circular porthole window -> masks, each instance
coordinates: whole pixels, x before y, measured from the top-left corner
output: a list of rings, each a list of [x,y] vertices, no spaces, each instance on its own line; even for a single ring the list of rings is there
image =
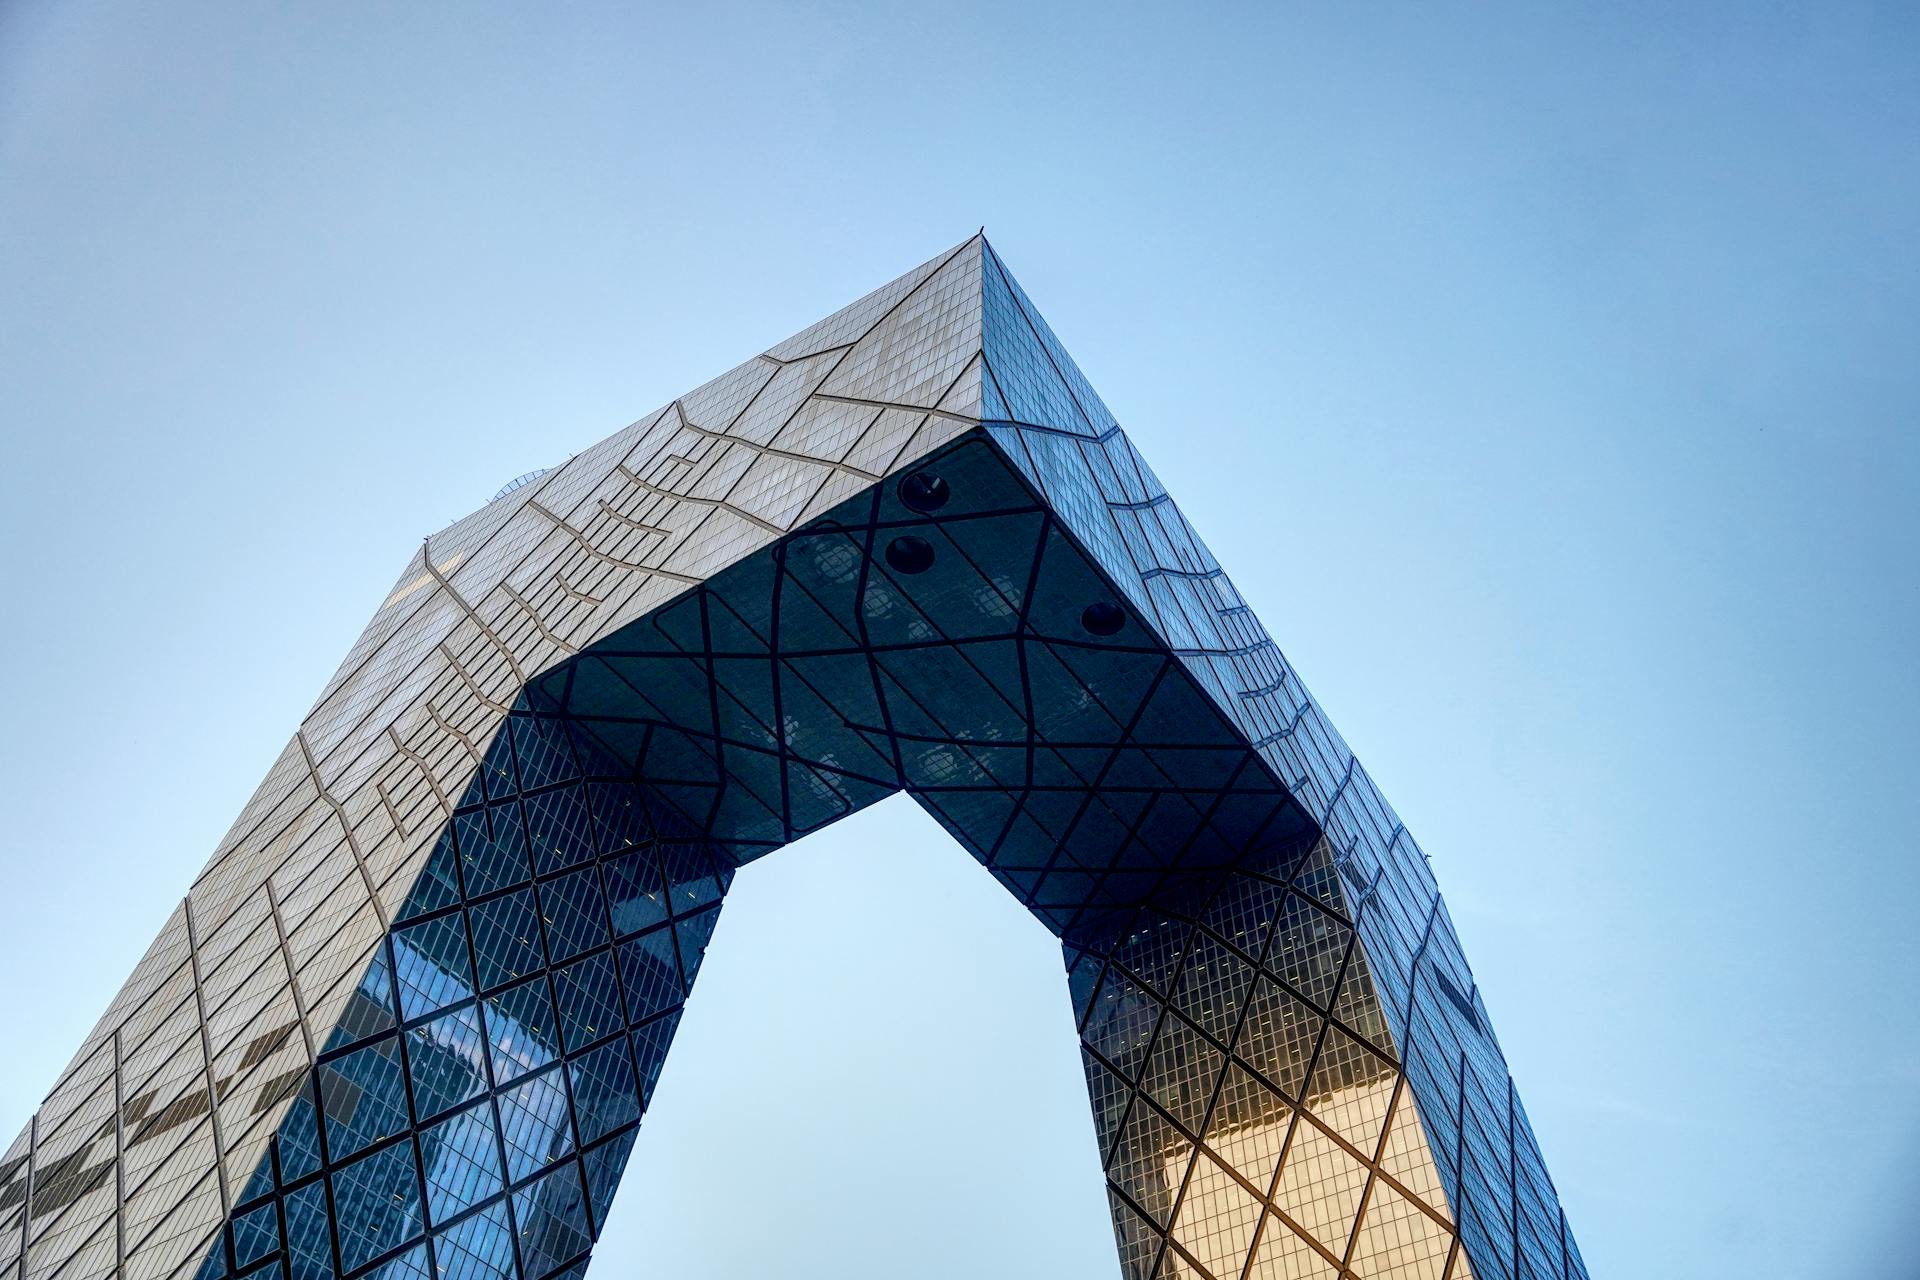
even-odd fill
[[[929,514],[945,506],[951,498],[950,486],[941,476],[928,472],[914,472],[900,482],[897,492],[904,505],[917,512]]]
[[[885,550],[885,560],[890,567],[900,573],[910,575],[922,573],[933,565],[935,558],[934,549],[928,541],[916,536],[906,535],[891,539]]]
[[[1102,637],[1111,636],[1119,632],[1126,625],[1126,614],[1119,606],[1107,601],[1098,601],[1086,607],[1081,618],[1083,628],[1090,634]]]

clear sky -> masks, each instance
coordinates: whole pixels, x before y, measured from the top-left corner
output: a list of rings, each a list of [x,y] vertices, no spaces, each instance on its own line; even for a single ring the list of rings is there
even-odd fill
[[[1596,1276],[1911,1275],[1920,1184],[1920,999],[1915,978],[1920,416],[1920,30],[1905,6],[1769,5],[931,5],[248,4],[0,3],[0,600],[0,802],[1,1130],[16,1132],[218,840],[424,534],[968,235],[981,224],[1430,852],[1578,1238]],[[598,1276],[1109,1276],[1115,1266],[1056,948],[1042,930],[907,802],[897,799],[748,869],[731,898],[602,1247]]]

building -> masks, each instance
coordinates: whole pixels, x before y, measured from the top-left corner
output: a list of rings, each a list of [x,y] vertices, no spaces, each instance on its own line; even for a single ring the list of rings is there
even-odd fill
[[[1125,1277],[1375,1277],[1429,1280],[1586,1275],[1425,858],[984,238],[977,236],[551,470],[530,475],[423,545],[159,936],[0,1166],[0,1264],[22,1280],[376,1276],[389,1280],[582,1275],[732,876],[741,864],[904,788],[1061,940]]]

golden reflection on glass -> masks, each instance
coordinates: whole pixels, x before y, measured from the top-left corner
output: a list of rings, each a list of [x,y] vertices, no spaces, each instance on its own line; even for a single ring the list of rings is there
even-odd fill
[[[1204,1143],[1197,1152],[1190,1140],[1172,1135],[1161,1156],[1161,1175],[1169,1189],[1186,1183],[1170,1235],[1179,1248],[1169,1250],[1158,1275],[1173,1280],[1281,1280],[1344,1274],[1388,1280],[1442,1280],[1453,1240],[1438,1177],[1409,1091],[1395,1095],[1399,1077],[1390,1067],[1321,1096],[1310,1094],[1305,1103],[1318,1125],[1237,1066],[1230,1069]],[[1392,1108],[1395,1114],[1383,1157],[1376,1167],[1357,1157],[1333,1135],[1361,1126],[1378,1131]],[[1246,1184],[1267,1188],[1281,1169],[1268,1212]]]
[[[1198,1127],[1183,1111],[1205,1113],[1205,1138],[1198,1146],[1171,1124],[1142,1124],[1143,1102],[1136,1101],[1129,1130],[1135,1144],[1151,1134],[1159,1139],[1158,1159],[1149,1176],[1118,1170],[1124,1184],[1157,1193],[1149,1209],[1162,1214],[1176,1198],[1158,1280],[1315,1280],[1320,1277],[1378,1277],[1384,1280],[1452,1280],[1466,1275],[1463,1253],[1448,1274],[1449,1258],[1457,1253],[1445,1195],[1413,1100],[1392,1057],[1395,1048],[1362,952],[1353,948],[1336,1000],[1333,989],[1346,947],[1337,932],[1320,926],[1313,911],[1289,897],[1276,954],[1266,958],[1269,971],[1286,976],[1293,989],[1265,975],[1257,980],[1234,1042],[1234,1060],[1226,1063],[1206,1037],[1175,1015],[1161,1020],[1152,1060],[1209,1066],[1218,1090],[1184,1083],[1175,1097],[1162,1084],[1167,1072],[1146,1071],[1142,1087],[1190,1129]],[[1304,990],[1336,1006],[1333,1019],[1293,993]],[[1307,860],[1309,872],[1326,861],[1324,841]]]

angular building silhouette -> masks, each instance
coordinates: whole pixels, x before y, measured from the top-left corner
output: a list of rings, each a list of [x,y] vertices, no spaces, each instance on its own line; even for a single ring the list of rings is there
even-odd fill
[[[740,866],[892,792],[906,790],[1061,942],[1124,1277],[1130,1280],[1365,1276],[1415,1280],[1586,1276],[1425,857],[984,238],[977,236],[553,469],[524,478],[423,545],[178,908],[0,1166],[0,1275],[30,1280],[199,1278],[450,1280],[583,1274],[733,875]]]

